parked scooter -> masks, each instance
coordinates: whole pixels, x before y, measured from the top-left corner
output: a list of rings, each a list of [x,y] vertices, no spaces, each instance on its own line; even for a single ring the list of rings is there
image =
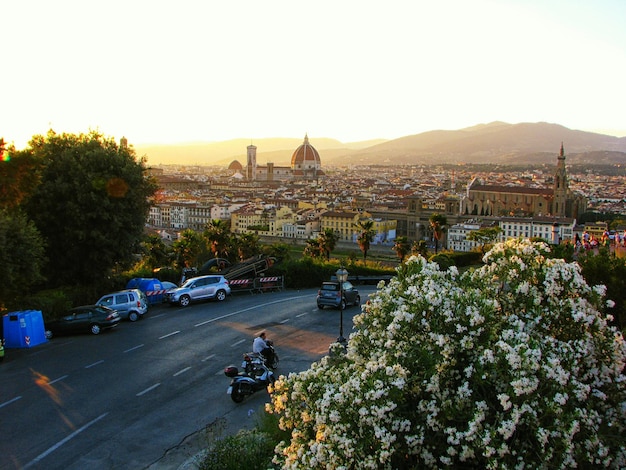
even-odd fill
[[[239,371],[237,367],[231,365],[225,368],[224,372],[226,376],[232,378],[231,383],[227,390],[227,393],[235,403],[239,403],[243,401],[245,397],[251,395],[260,390],[265,389],[275,381],[275,376],[273,371],[266,365],[264,360],[260,355],[249,353],[245,353],[241,366],[243,370]]]
[[[3,338],[1,339],[0,340],[0,361],[1,363],[4,359],[5,353],[4,345],[5,343],[5,339]]]

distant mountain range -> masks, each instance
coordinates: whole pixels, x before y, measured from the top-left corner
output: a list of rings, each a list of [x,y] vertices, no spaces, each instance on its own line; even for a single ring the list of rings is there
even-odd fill
[[[626,164],[626,136],[622,138],[584,131],[572,130],[560,125],[546,122],[510,124],[503,122],[493,122],[457,130],[436,130],[390,140],[376,140],[348,143],[343,143],[334,139],[309,137],[309,141],[319,152],[322,165],[371,164],[391,165],[404,164],[453,164],[472,163],[525,164],[553,163],[563,141],[568,163]],[[192,165],[228,165],[236,159],[245,167],[247,146],[253,143],[257,148],[257,162],[262,165],[270,162],[280,166],[289,165],[293,151],[304,142],[304,135],[302,139],[285,138],[237,139],[219,142],[198,142],[174,145],[135,146],[138,155],[147,157],[149,165],[169,164]]]

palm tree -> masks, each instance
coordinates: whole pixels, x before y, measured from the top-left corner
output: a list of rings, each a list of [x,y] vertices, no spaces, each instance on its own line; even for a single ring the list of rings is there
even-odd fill
[[[159,235],[150,235],[145,238],[141,244],[144,254],[144,263],[150,270],[167,265],[169,261],[169,249]]]
[[[207,241],[214,256],[215,257],[219,257],[228,258],[228,253],[231,242],[229,222],[218,219],[212,219],[207,225],[203,234]]]
[[[320,244],[318,239],[306,239],[306,245],[304,249],[303,254],[312,258],[317,258],[322,256],[323,254],[321,249]]]
[[[201,236],[195,231],[191,229],[187,229],[182,232],[178,240],[175,241],[172,246],[173,250],[176,255],[176,262],[179,268],[193,268],[197,266],[199,258],[204,248]]]
[[[367,252],[369,251],[370,245],[375,235],[375,232],[372,228],[374,224],[374,220],[368,219],[370,220],[360,220],[355,224],[360,231],[357,240],[359,247],[363,253],[364,259],[364,263],[366,263]]]
[[[427,244],[424,240],[420,240],[418,241],[414,241],[411,245],[411,250],[412,254],[420,255],[425,258],[427,257],[428,252],[428,248]]]
[[[447,223],[447,219],[445,216],[438,213],[434,213],[429,217],[430,226],[433,232],[433,236],[435,241],[435,254],[437,254],[439,241],[443,238],[443,233],[444,227]]]
[[[318,239],[317,239],[321,250],[325,255],[328,262],[330,258],[330,254],[335,247],[337,242],[337,236],[331,228],[327,228],[319,234]]]
[[[258,235],[251,233],[244,233],[234,239],[237,249],[238,256],[241,262],[242,261],[251,257],[257,254],[260,250],[259,245],[259,239]]]
[[[401,264],[404,260],[404,259],[409,251],[410,247],[408,240],[406,236],[398,236],[395,240],[392,250],[396,252],[396,254],[400,260]]]

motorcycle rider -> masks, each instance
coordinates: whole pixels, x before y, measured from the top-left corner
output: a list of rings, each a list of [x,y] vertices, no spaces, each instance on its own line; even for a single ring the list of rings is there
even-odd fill
[[[259,354],[260,354],[264,357],[267,364],[272,364],[273,359],[273,350],[269,347],[268,342],[269,341],[266,336],[266,334],[263,330],[258,336],[254,338],[253,343],[253,352]]]

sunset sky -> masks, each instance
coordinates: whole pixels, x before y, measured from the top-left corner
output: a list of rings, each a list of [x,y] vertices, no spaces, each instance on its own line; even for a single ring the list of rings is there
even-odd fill
[[[282,0],[194,1],[128,0],[24,0],[1,3],[0,137],[22,149],[34,134],[45,134],[50,127],[57,132],[81,133],[94,129],[118,139],[125,135],[131,144],[166,143],[273,137],[330,137],[346,142],[379,138],[391,139],[437,129],[456,129],[498,120],[511,123],[544,121],[561,124],[570,128],[626,136],[626,0],[460,0],[456,1]]]

